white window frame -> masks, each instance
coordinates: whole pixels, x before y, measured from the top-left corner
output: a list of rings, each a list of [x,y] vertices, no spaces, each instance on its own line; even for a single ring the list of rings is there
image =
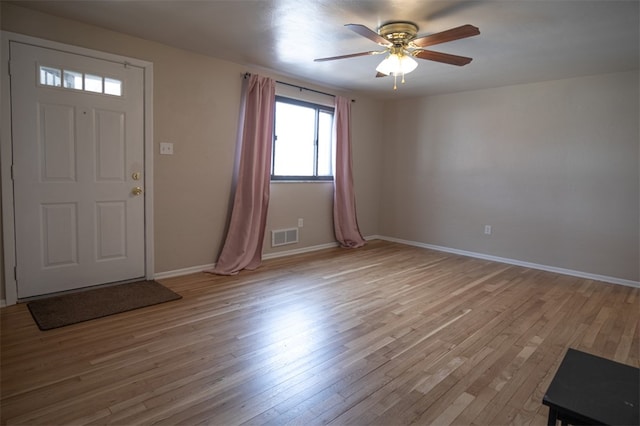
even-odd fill
[[[272,141],[271,182],[288,181],[334,181],[333,158],[332,160],[331,175],[318,175],[318,140],[317,136],[318,132],[319,112],[331,113],[332,121],[335,117],[335,108],[317,103],[296,99],[284,96],[277,95],[275,101],[278,102],[301,106],[315,110],[315,127],[314,132],[315,136],[314,149],[314,175],[278,175],[274,174],[275,164],[275,159],[277,154],[276,147],[277,136],[275,122],[274,125],[274,133]],[[335,151],[335,141],[332,139],[331,144],[332,153]],[[276,116],[273,120],[277,120]]]

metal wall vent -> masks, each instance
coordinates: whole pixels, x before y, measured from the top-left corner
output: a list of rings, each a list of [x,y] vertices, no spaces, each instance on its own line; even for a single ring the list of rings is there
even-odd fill
[[[289,228],[291,229],[272,230],[272,247],[275,247],[289,244],[298,243],[298,228]]]

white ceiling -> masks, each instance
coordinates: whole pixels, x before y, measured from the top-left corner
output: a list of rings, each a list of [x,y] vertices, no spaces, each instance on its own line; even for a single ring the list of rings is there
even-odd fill
[[[266,0],[150,1],[114,0],[50,1],[20,1],[16,4],[238,63],[271,69],[279,73],[326,86],[367,92],[376,97],[403,97],[468,90],[610,72],[637,69],[640,61],[640,2],[636,0],[617,1],[569,0],[475,0],[462,1],[400,0]],[[374,30],[383,23],[396,20],[413,21],[420,27],[419,35],[426,35],[470,23],[480,29],[481,35],[434,46],[429,49],[475,58],[470,64],[462,67],[421,60],[418,67],[394,93],[391,78],[375,78],[375,68],[383,56],[366,56],[329,62],[317,63],[312,59],[380,49],[376,44],[344,27],[348,23],[362,24]]]

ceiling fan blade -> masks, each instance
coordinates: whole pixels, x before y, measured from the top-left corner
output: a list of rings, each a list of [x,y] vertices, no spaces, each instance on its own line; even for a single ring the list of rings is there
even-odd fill
[[[367,52],[363,52],[357,53],[338,56],[322,58],[314,59],[314,62],[319,62],[336,60],[343,59],[351,58],[355,57],[373,55],[378,54],[384,52],[373,51],[369,51]]]
[[[480,34],[479,29],[472,25],[469,24],[440,32],[415,39],[410,42],[411,45],[418,47],[425,47],[438,44],[452,41],[473,36]]]
[[[346,24],[345,26],[358,34],[367,38],[380,45],[385,46],[391,46],[392,44],[390,41],[381,36],[376,32],[363,25],[359,24]]]
[[[387,77],[389,75],[379,72],[377,72],[375,76],[377,78],[383,77]]]
[[[460,56],[438,52],[434,51],[424,50],[413,51],[412,55],[419,58],[448,64],[452,65],[461,66],[465,65],[471,62],[472,58]]]

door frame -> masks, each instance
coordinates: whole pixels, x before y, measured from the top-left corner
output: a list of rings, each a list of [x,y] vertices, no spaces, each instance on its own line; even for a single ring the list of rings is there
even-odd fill
[[[13,143],[11,130],[12,126],[11,109],[9,47],[11,42],[16,42],[128,65],[138,67],[143,70],[144,85],[143,90],[144,119],[143,128],[144,135],[145,203],[145,277],[149,280],[154,279],[154,233],[153,208],[153,63],[141,60],[24,35],[1,30],[0,95],[1,127],[0,140],[0,163],[2,198],[2,220],[3,278],[5,294],[4,304],[11,305],[18,303],[17,282],[15,275],[16,259],[13,186],[12,173]]]

